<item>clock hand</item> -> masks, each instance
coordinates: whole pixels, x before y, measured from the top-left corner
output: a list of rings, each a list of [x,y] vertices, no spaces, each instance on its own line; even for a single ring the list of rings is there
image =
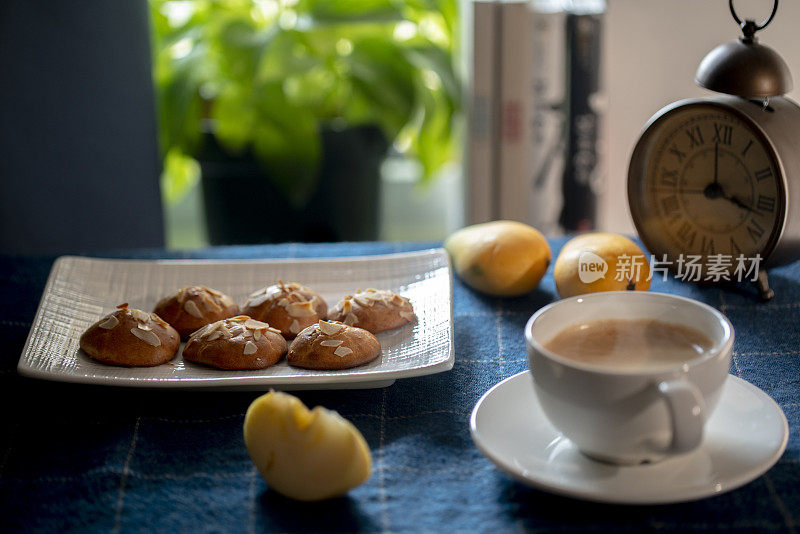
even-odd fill
[[[755,209],[749,206],[740,200],[735,196],[728,197],[724,196],[722,197],[731,202],[737,206],[753,213],[759,213]]]
[[[714,148],[714,168],[713,181],[704,188],[703,192],[706,197],[710,199],[714,199],[722,197],[725,197],[724,191],[719,183],[718,168],[718,158],[719,154],[718,147],[718,143],[715,143]]]

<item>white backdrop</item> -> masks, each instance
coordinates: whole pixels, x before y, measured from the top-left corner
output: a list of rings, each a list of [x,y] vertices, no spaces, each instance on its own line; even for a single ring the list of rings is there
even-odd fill
[[[694,84],[694,73],[705,54],[719,44],[736,38],[741,34],[729,13],[727,0],[609,0],[605,31],[604,62],[604,79],[607,101],[604,129],[607,182],[600,204],[600,229],[631,234],[635,232],[627,205],[626,188],[628,161],[637,137],[649,117],[666,104],[674,100],[710,94]],[[774,48],[786,61],[793,75],[795,88],[788,96],[800,102],[800,0],[783,0],[772,23],[757,35],[762,43]],[[753,18],[761,22],[771,11],[772,0],[739,0],[734,4],[741,18]]]

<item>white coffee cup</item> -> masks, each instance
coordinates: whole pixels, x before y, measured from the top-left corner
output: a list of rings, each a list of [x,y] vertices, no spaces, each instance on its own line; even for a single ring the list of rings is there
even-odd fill
[[[525,331],[528,359],[538,400],[549,421],[585,454],[599,460],[621,464],[652,462],[694,450],[701,444],[704,425],[718,402],[729,371],[734,336],[733,327],[724,315],[710,306],[688,298],[651,292],[626,291],[597,293],[560,300],[542,308],[529,319]],[[547,350],[544,345],[567,327],[605,319],[651,319],[688,326],[705,334],[714,343],[709,350],[698,356],[668,367],[634,370],[577,362]]]

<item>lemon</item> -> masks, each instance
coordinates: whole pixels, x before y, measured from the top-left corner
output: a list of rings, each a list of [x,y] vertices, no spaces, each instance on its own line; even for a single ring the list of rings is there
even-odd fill
[[[244,441],[251,458],[269,487],[285,496],[301,501],[314,501],[341,495],[369,478],[371,471],[371,455],[363,435],[352,424],[337,413],[318,406],[311,411],[297,397],[284,393],[272,391],[254,400],[247,410],[244,423]]]
[[[513,221],[494,221],[465,227],[455,232],[445,241],[444,246],[450,255],[455,272],[464,283],[476,290],[493,296],[517,296],[530,292],[539,284],[552,258],[550,247],[542,234],[531,226]]]
[[[637,290],[646,291],[650,288],[649,264],[644,253],[632,240],[614,233],[586,233],[573,238],[564,245],[557,258],[554,267],[554,278],[559,295],[564,298],[581,294],[605,291],[628,290]]]

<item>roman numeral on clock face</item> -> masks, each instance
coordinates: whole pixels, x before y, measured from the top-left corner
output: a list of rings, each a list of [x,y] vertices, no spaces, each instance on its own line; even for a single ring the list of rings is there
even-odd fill
[[[761,237],[764,233],[764,228],[760,226],[756,220],[751,219],[747,227],[747,231],[754,243],[757,243]]]
[[[697,146],[701,146],[704,142],[702,134],[699,126],[694,126],[694,127],[687,129],[686,132],[690,140],[690,144],[689,148],[690,150]]]
[[[688,221],[684,221],[679,227],[676,232],[676,234],[680,241],[687,247],[691,247],[694,241],[696,236],[696,232],[692,226]]]
[[[669,149],[669,152],[674,155],[678,158],[678,163],[680,164],[686,156],[686,153],[679,150],[676,145],[673,144]]]
[[[668,187],[673,188],[677,187],[678,171],[674,170],[668,171],[664,169],[662,171],[660,180],[662,185]]]
[[[760,194],[757,201],[756,209],[760,211],[771,212],[775,211],[775,203],[776,199],[773,197]]]
[[[731,145],[733,128],[729,125],[725,125],[714,123],[714,135],[712,141],[716,143],[727,145]]]
[[[766,167],[755,172],[755,177],[758,183],[773,176],[772,171],[770,167]]]
[[[665,215],[671,218],[678,216],[679,208],[680,207],[678,198],[676,194],[672,194],[661,199],[661,206],[663,211]]]

